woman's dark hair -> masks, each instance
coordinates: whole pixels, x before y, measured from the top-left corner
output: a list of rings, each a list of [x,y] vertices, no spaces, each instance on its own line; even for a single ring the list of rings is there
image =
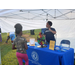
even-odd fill
[[[51,26],[52,26],[52,22],[50,21],[46,22]]]

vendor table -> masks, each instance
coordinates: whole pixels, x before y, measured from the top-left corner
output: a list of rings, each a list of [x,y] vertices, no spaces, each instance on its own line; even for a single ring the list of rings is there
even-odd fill
[[[59,50],[54,50],[54,51],[49,49],[49,45],[46,46],[48,47],[43,48],[39,48],[36,46],[28,46],[27,54],[28,56],[29,61],[29,65],[74,65],[74,50],[75,49],[71,48],[68,50],[63,51]],[[23,62],[25,62],[24,59]],[[57,47],[59,47],[58,45]]]

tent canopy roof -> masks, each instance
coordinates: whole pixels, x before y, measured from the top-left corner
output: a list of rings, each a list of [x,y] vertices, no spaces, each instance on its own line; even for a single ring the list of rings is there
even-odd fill
[[[75,9],[0,9],[0,17],[3,18],[9,18],[20,19],[33,20],[44,20],[51,19],[51,20],[55,19],[59,20],[60,19],[64,20],[62,19],[69,20],[75,19]]]

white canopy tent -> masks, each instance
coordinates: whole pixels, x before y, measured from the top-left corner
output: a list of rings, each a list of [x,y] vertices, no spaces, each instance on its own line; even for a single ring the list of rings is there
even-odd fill
[[[75,17],[75,9],[24,9],[26,10],[22,9],[24,10],[20,9],[1,9],[0,12],[0,17],[5,18],[10,18],[19,19],[32,20],[42,20],[51,19],[49,20],[53,19],[51,20],[57,19],[57,20],[61,19],[65,20],[63,19],[68,20],[70,20],[75,19],[74,15]]]
[[[75,9],[1,9],[0,12],[0,24],[2,31],[2,33],[7,32],[11,32],[15,30],[14,27],[15,24],[17,23],[21,23],[23,27],[23,30],[38,29],[47,27],[46,26],[46,21],[49,20],[53,22],[53,26],[51,27],[54,27],[56,29],[57,33],[57,39],[56,44],[59,45],[61,40],[63,39],[67,39],[70,40],[71,44],[71,47],[75,49],[75,42],[74,44],[75,40]]]

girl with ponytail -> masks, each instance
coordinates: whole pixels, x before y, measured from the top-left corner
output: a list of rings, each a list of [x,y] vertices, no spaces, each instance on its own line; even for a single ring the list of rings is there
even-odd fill
[[[17,24],[13,27],[15,27],[15,32],[17,36],[13,42],[12,49],[17,49],[16,54],[17,60],[18,58],[19,65],[23,65],[23,63],[22,59],[26,60],[25,61],[25,65],[28,65],[29,63],[28,59],[28,55],[27,55],[26,51],[28,48],[26,39],[24,37],[20,37],[22,36],[22,25],[21,24]],[[16,47],[15,48],[15,46],[16,46]]]

